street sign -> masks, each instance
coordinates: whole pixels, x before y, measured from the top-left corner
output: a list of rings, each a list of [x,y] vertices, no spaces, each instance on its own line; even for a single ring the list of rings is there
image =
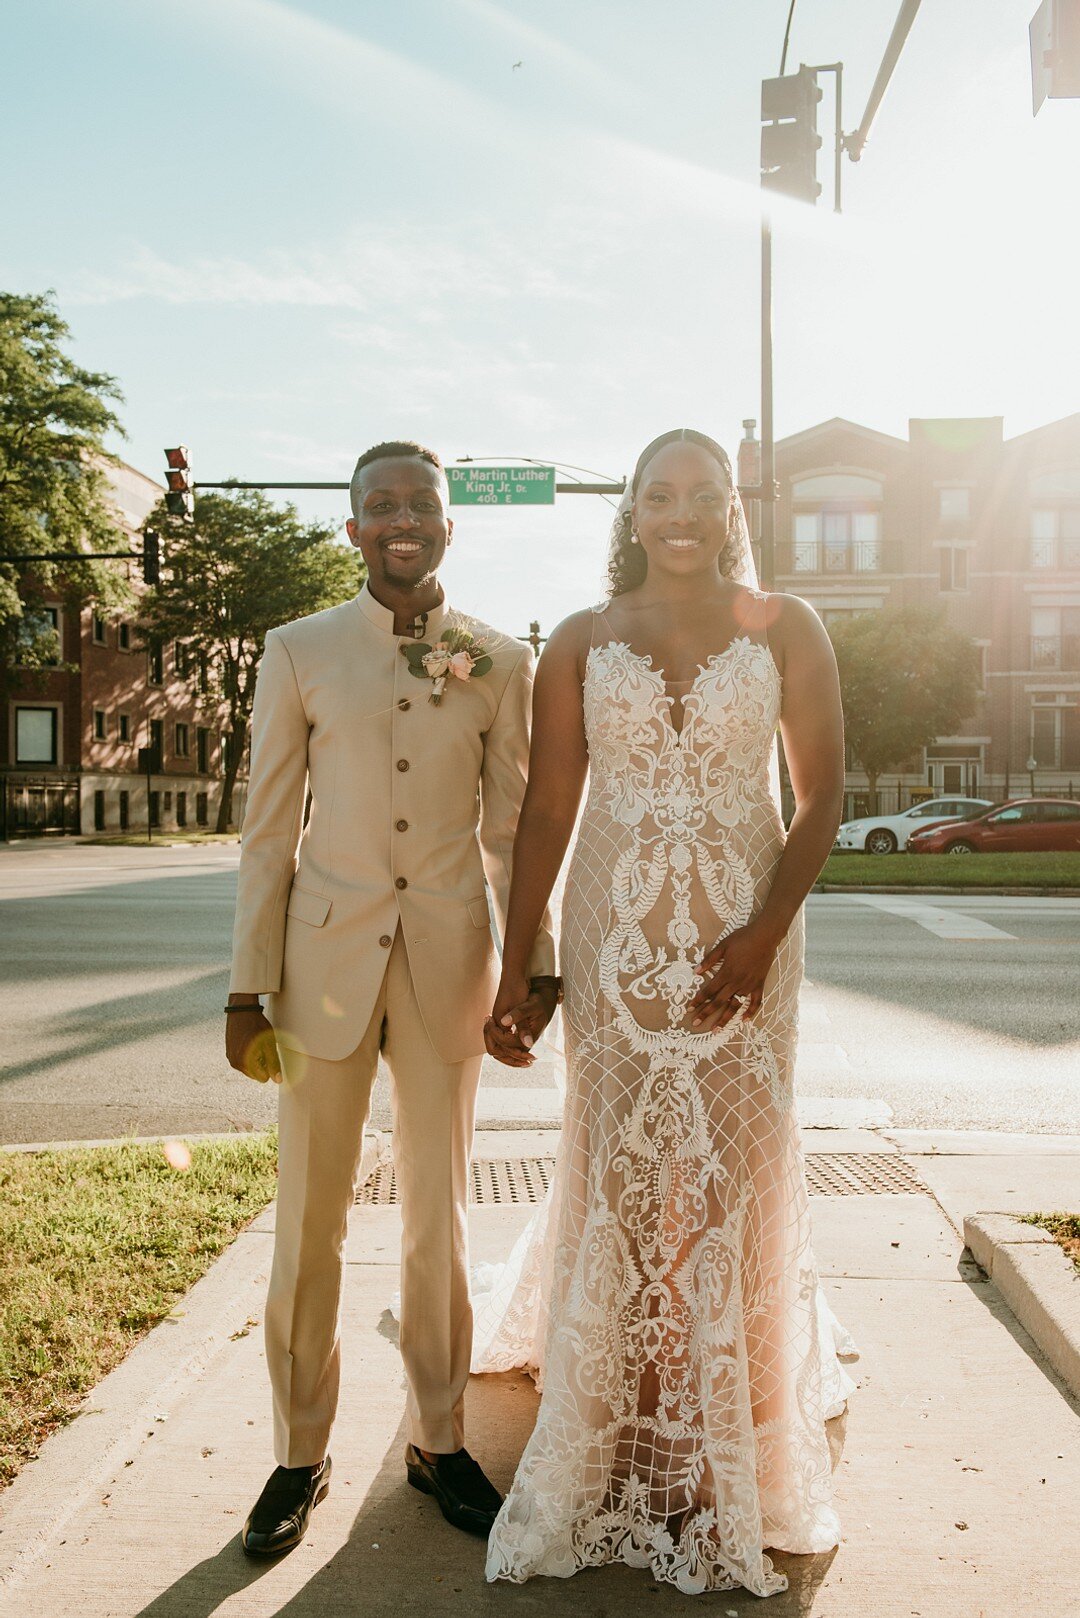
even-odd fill
[[[451,505],[479,505],[554,504],[556,490],[554,466],[490,466],[470,464],[446,466]]]

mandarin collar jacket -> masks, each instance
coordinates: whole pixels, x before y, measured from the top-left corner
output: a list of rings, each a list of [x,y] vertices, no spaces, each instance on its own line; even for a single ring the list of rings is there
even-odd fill
[[[359,1045],[378,996],[395,932],[401,928],[425,1028],[440,1057],[453,1062],[479,1053],[499,977],[487,895],[501,935],[505,926],[514,836],[527,775],[533,660],[531,648],[444,603],[429,613],[420,639],[429,643],[451,622],[484,643],[494,663],[486,675],[448,681],[440,705],[430,702],[431,681],[413,676],[401,650],[415,638],[395,634],[393,616],[364,588],[357,598],[270,632],[258,675],[252,723],[250,787],[243,825],[230,989],[271,995],[268,1011],[280,1044],[330,1060],[343,1059]],[[551,920],[546,916],[529,963],[530,976],[555,973]]]

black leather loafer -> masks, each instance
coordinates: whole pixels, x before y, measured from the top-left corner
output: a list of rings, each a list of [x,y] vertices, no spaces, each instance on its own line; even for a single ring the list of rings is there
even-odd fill
[[[461,1530],[485,1537],[489,1534],[503,1500],[474,1459],[463,1449],[451,1454],[437,1456],[434,1461],[429,1461],[410,1443],[405,1453],[408,1482],[416,1489],[434,1496],[446,1520]]]
[[[328,1494],[332,1460],[328,1457],[317,1467],[276,1468],[269,1478],[242,1531],[241,1540],[244,1551],[249,1555],[274,1556],[292,1549],[303,1540],[313,1508]]]

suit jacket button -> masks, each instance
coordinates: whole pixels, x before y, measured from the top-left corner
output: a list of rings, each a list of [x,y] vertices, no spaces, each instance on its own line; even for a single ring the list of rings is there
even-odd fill
[[[404,819],[400,819],[396,821],[396,828],[400,833],[409,828],[408,827],[409,823]]]
[[[398,877],[396,880],[395,885],[397,889],[402,890],[407,888],[408,884],[407,880],[403,877]]]
[[[392,938],[388,935],[385,934],[380,937],[379,942],[381,947],[388,948],[392,945]]]
[[[411,703],[409,699],[401,699],[398,703],[398,707],[400,711],[407,711],[411,708]]]
[[[405,759],[399,759],[397,762],[397,771],[404,772],[408,771],[410,767],[409,762]]]

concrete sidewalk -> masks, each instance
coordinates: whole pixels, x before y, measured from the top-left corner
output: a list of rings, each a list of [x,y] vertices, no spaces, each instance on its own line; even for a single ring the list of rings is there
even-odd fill
[[[330,1497],[316,1510],[307,1542],[276,1564],[251,1564],[239,1550],[238,1531],[272,1464],[261,1320],[274,1229],[272,1208],[242,1236],[171,1317],[144,1340],[0,1500],[0,1613],[25,1618],[271,1618],[488,1613],[626,1615],[672,1609],[682,1598],[623,1566],[518,1587],[483,1583],[483,1545],[448,1528],[431,1502],[406,1487],[403,1468],[403,1376],[387,1302],[397,1286],[398,1212],[389,1206],[359,1208],[353,1217],[344,1322],[346,1360]],[[831,1618],[1071,1618],[1080,1613],[1075,1504],[1080,1495],[1080,1428],[1076,1407],[985,1276],[962,1251],[963,1215],[998,1208],[1077,1206],[1080,1139],[811,1129],[804,1136],[811,1169],[841,1166],[869,1183],[908,1163],[922,1183],[898,1194],[876,1190],[812,1198],[816,1248],[829,1299],[863,1351],[849,1414],[832,1425],[844,1543],[831,1557],[777,1557],[792,1585],[765,1608],[744,1592],[707,1597],[709,1611]],[[500,1486],[507,1486],[533,1419],[537,1397],[527,1377],[475,1378],[469,1393],[469,1443]],[[477,1206],[471,1212],[475,1259],[499,1258],[529,1213],[526,1207]],[[488,1131],[477,1143],[485,1157],[552,1151],[553,1134]]]

